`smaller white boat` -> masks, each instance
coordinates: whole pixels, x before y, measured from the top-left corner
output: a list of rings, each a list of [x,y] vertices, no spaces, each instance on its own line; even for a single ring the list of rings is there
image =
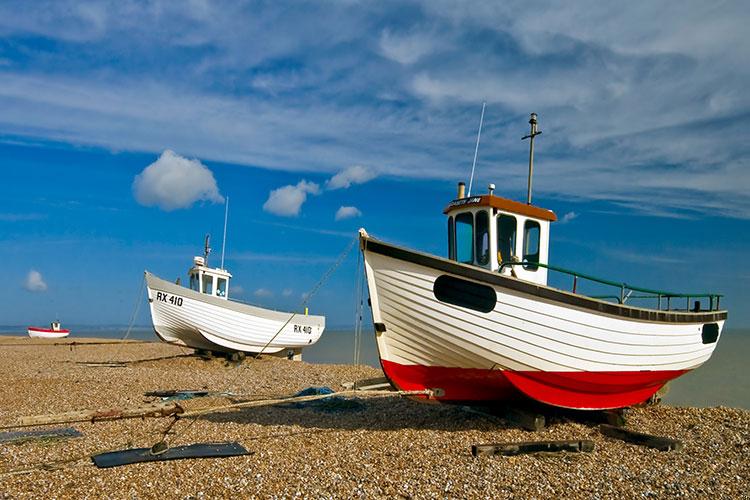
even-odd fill
[[[195,256],[189,272],[189,288],[162,279],[146,271],[148,298],[155,334],[165,342],[200,350],[229,353],[240,352],[273,354],[293,359],[301,359],[301,349],[317,342],[326,327],[324,316],[307,315],[307,309],[301,313],[275,311],[229,299],[229,282],[232,276],[226,269],[208,267],[207,259],[210,249],[206,238],[205,256]]]
[[[61,325],[59,321],[54,321],[50,323],[50,328],[30,327],[27,329],[29,337],[36,338],[62,338],[66,337],[70,334],[70,330],[61,328]]]

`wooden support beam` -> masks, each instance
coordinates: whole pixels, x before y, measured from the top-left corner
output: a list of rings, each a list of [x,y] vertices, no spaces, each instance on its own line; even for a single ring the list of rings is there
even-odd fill
[[[16,425],[0,426],[0,429],[6,429],[58,424],[80,422],[92,422],[135,418],[162,417],[184,413],[183,407],[171,401],[152,404],[135,408],[116,408],[100,410],[87,410],[45,415],[24,417],[19,418]]]
[[[663,451],[679,451],[683,449],[683,445],[682,441],[666,437],[652,435],[644,433],[640,433],[632,430],[621,427],[616,427],[612,425],[603,424],[598,428],[603,435],[638,445],[656,449]]]
[[[545,428],[546,424],[546,419],[544,415],[523,408],[511,407],[505,407],[499,410],[498,415],[513,425],[515,425],[529,431],[537,432]]]
[[[593,441],[587,440],[561,440],[559,441],[537,441],[509,442],[490,444],[480,444],[472,446],[471,451],[473,456],[512,456],[522,454],[538,453],[542,452],[547,453],[570,452],[590,452],[594,450],[594,445]]]

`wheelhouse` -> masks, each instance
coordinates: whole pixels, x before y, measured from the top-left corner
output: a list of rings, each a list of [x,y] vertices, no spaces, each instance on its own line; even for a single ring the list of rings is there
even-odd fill
[[[189,278],[189,288],[200,293],[217,297],[225,300],[229,298],[229,282],[232,276],[228,271],[218,268],[209,268],[206,264],[206,257],[196,256],[193,261],[194,265],[188,272]]]
[[[489,193],[484,195],[464,197],[464,183],[459,183],[458,198],[449,203],[444,212],[448,217],[448,258],[458,262],[483,268],[542,285],[547,285],[547,268],[549,253],[549,239],[550,223],[557,220],[556,214],[549,210],[500,197],[493,195],[494,185],[489,185]]]

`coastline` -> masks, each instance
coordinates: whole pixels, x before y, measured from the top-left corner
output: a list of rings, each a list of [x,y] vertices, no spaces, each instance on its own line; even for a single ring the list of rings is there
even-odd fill
[[[86,457],[96,451],[152,446],[170,420],[163,418],[72,424],[84,436],[65,440],[32,441],[21,444],[0,444],[0,481],[10,497],[68,497],[76,496],[141,497],[198,495],[217,496],[352,496],[573,497],[645,495],[703,497],[715,493],[734,498],[744,495],[750,479],[750,411],[725,407],[705,408],[662,406],[631,409],[627,422],[632,429],[684,440],[682,452],[660,452],[603,437],[595,426],[562,418],[536,434],[519,429],[499,418],[480,414],[455,406],[426,404],[403,398],[365,398],[354,407],[328,412],[313,408],[267,407],[211,414],[194,422],[178,421],[170,438],[172,446],[207,441],[237,441],[255,454],[242,457],[146,463],[108,469],[95,469]],[[382,375],[375,367],[292,362],[267,356],[237,365],[218,359],[204,361],[179,348],[160,343],[101,343],[102,339],[68,338],[68,343],[6,336],[0,338],[3,360],[0,372],[8,390],[0,392],[0,423],[9,424],[19,417],[87,409],[132,408],[155,400],[144,396],[147,391],[187,389],[231,392],[239,396],[198,398],[179,403],[190,409],[228,403],[236,399],[281,397],[311,386],[327,386],[339,391],[343,382]],[[592,453],[472,458],[471,444],[538,439],[592,439],[596,447]],[[63,469],[19,473],[30,466],[78,458]],[[139,361],[119,367],[99,367],[82,362]]]

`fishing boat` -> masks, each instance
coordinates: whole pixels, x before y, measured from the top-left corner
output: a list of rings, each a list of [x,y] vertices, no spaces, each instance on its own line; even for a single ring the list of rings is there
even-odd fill
[[[297,360],[301,359],[302,349],[316,343],[325,329],[325,316],[308,315],[306,308],[302,313],[276,311],[230,299],[230,280],[232,276],[224,267],[214,268],[208,267],[209,240],[207,235],[205,242],[204,256],[194,256],[192,267],[188,271],[189,287],[162,279],[147,271],[145,275],[149,303],[153,325],[156,335],[164,342],[204,351],[231,353],[262,353],[278,355]]]
[[[272,354],[300,361],[302,349],[317,342],[325,329],[325,316],[309,315],[306,307],[304,313],[276,311],[230,299],[230,282],[232,275],[224,267],[229,201],[226,197],[223,240],[220,268],[212,268],[207,264],[210,252],[210,236],[206,235],[204,243],[204,255],[193,257],[193,266],[188,270],[189,287],[181,286],[179,278],[176,283],[162,279],[147,271],[145,277],[152,320],[156,335],[164,342],[210,352]]]
[[[70,330],[62,328],[60,322],[56,320],[50,323],[50,328],[28,327],[27,332],[30,338],[62,338],[66,337],[70,334]]]
[[[464,183],[459,183],[457,197],[442,210],[447,217],[448,250],[445,258],[393,245],[369,236],[364,229],[360,229],[360,246],[363,253],[377,346],[383,371],[394,386],[401,390],[442,389],[440,401],[470,403],[527,399],[559,407],[578,409],[615,409],[647,402],[668,382],[700,366],[712,356],[728,314],[720,308],[721,294],[684,294],[636,287],[576,272],[548,264],[550,224],[557,219],[554,212],[531,204],[531,174],[533,166],[533,137],[538,134],[535,115],[531,115],[532,124],[527,204],[495,195],[492,184],[485,195],[466,195]],[[579,293],[579,281],[615,287],[611,296],[590,296]],[[554,288],[547,283],[550,271],[569,275],[570,289]]]

